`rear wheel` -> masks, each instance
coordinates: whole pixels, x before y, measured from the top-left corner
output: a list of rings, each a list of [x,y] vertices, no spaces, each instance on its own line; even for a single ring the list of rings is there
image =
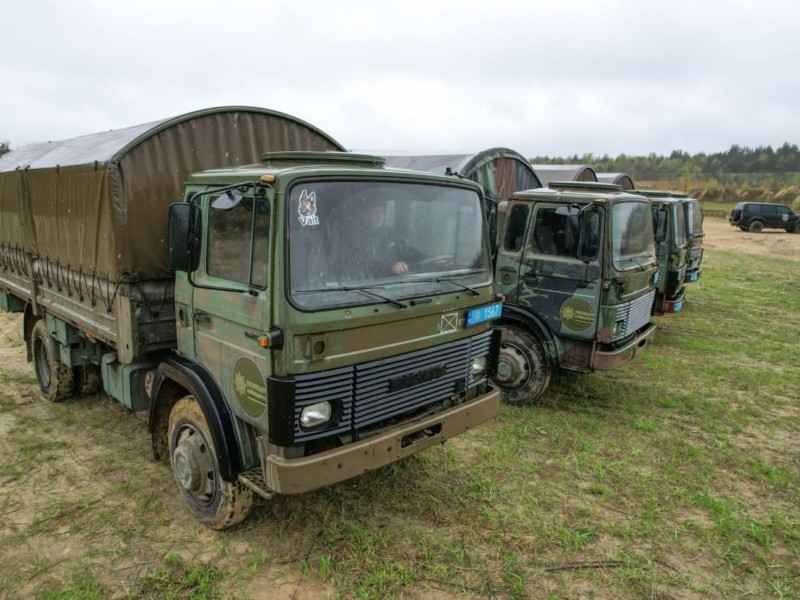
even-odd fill
[[[226,482],[220,475],[218,459],[207,421],[200,406],[192,395],[180,399],[172,408],[169,419],[169,444],[170,460],[176,480],[190,509],[201,522],[212,529],[221,530],[240,523],[250,512],[253,502],[253,491],[238,482]]]
[[[741,226],[738,228],[742,231],[747,231],[747,227]]]
[[[749,231],[755,233],[759,233],[763,232],[764,226],[764,224],[760,221],[752,221],[749,226]]]
[[[50,402],[61,402],[72,394],[74,380],[72,368],[61,362],[57,343],[49,334],[44,319],[39,319],[31,331],[31,344],[33,361],[36,375],[42,393]]]
[[[495,382],[500,388],[503,400],[510,404],[519,404],[530,403],[540,398],[548,386],[551,378],[552,372],[546,361],[543,347],[539,339],[526,330],[515,326],[506,325],[498,327],[502,333],[501,345]]]

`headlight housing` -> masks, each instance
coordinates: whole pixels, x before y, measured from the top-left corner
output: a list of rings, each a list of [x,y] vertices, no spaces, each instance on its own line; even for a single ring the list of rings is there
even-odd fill
[[[302,409],[300,417],[300,425],[304,428],[310,428],[328,422],[331,418],[333,413],[331,405],[329,402],[324,401],[306,407]]]
[[[471,375],[477,375],[485,371],[487,367],[488,361],[486,356],[481,356],[473,359],[471,367]]]

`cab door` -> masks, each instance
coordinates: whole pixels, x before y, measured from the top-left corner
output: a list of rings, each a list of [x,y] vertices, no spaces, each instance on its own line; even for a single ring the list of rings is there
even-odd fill
[[[600,267],[602,256],[602,212],[584,212],[582,219],[583,227],[576,230],[569,222],[568,208],[565,204],[537,203],[533,206],[520,268],[521,293],[518,302],[545,321],[554,333],[563,337],[589,341],[594,340],[597,327],[601,290]],[[582,254],[590,256],[589,260],[578,259],[579,248]]]
[[[266,377],[272,373],[270,350],[259,346],[259,341],[270,329],[270,298],[269,294],[270,270],[270,205],[266,198],[244,197],[234,207],[214,208],[215,198],[207,200],[203,211],[205,236],[200,267],[197,271],[193,291],[192,322],[196,358],[211,374],[224,394],[233,412],[245,420],[266,428]],[[227,206],[233,202],[217,204]]]

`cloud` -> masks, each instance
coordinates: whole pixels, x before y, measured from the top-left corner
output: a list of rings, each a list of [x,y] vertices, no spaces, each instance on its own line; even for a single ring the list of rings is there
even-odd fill
[[[794,41],[798,9],[792,2],[648,3],[630,1],[537,3],[509,0],[502,3],[462,2],[250,1],[180,3],[147,1],[130,4],[93,1],[18,3],[4,10],[5,55],[0,70],[0,138],[17,144],[64,138],[151,121],[203,107],[227,104],[251,104],[288,112],[313,123],[352,148],[409,149],[420,152],[471,151],[497,145],[509,146],[526,154],[621,153],[667,153],[677,147],[692,152],[721,150],[732,144],[776,144],[800,139],[800,108],[794,100],[800,84],[786,68],[800,60],[800,45]]]

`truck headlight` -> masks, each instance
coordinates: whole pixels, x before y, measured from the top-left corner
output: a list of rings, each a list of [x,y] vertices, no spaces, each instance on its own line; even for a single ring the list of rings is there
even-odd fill
[[[300,418],[300,425],[304,428],[308,428],[322,424],[330,420],[332,415],[332,408],[330,402],[320,402],[303,408]]]
[[[477,375],[481,373],[486,370],[487,364],[487,356],[481,356],[473,360],[471,367],[471,371],[472,375]]]

